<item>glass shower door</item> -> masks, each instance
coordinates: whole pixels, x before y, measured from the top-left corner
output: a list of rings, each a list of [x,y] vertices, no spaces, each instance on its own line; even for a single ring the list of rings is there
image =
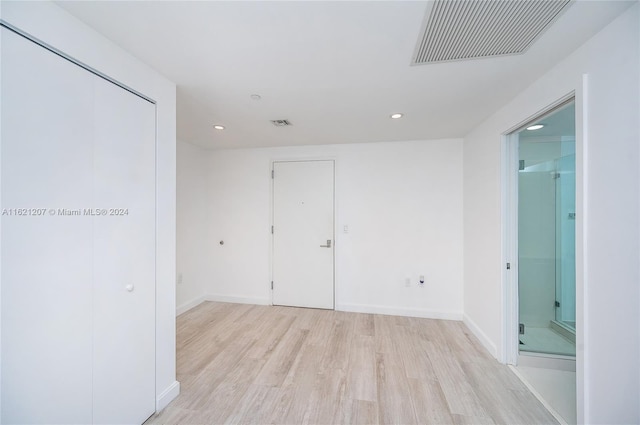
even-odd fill
[[[518,132],[519,169],[518,178],[518,282],[520,351],[569,356],[575,356],[575,168],[575,105],[571,103],[538,121],[536,126]]]

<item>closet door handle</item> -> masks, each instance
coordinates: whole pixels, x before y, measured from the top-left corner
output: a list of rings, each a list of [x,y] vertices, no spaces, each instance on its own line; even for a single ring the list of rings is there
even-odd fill
[[[130,283],[125,286],[125,288],[128,292],[132,292],[134,289],[134,285]]]
[[[327,240],[327,244],[325,245],[320,245],[320,247],[327,248],[331,248],[331,244],[332,246],[331,242],[332,242],[331,240]]]

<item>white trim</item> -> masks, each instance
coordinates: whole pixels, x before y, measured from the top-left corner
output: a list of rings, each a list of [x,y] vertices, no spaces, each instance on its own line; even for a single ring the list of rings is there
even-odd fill
[[[585,423],[590,414],[589,382],[585,378],[588,362],[588,339],[585,331],[589,325],[589,316],[586,312],[588,304],[587,278],[585,258],[587,258],[588,242],[587,222],[588,218],[587,199],[587,190],[589,181],[587,172],[588,162],[588,120],[589,116],[588,103],[588,74],[583,74],[575,94],[576,116],[576,208],[577,215],[576,219],[575,238],[576,250],[575,254],[576,280],[575,285],[576,295],[576,406],[578,423]]]
[[[436,310],[398,307],[358,304],[336,304],[336,311],[354,312],[397,316],[414,317],[436,319],[451,320],[462,321],[463,317],[462,312]]]
[[[248,297],[237,295],[208,294],[204,296],[204,301],[212,301],[243,304],[267,305],[271,305],[270,299],[265,297],[266,298],[258,298]]]
[[[498,351],[496,346],[491,340],[471,318],[465,314],[463,317],[463,322],[467,327],[479,340],[483,346],[493,357],[497,358]]]
[[[517,369],[515,366],[509,365],[509,366],[512,371],[524,384],[530,391],[541,403],[554,417],[561,425],[568,425],[565,419],[548,403],[546,401],[542,396],[524,377]]]
[[[171,385],[164,390],[157,398],[156,403],[156,413],[158,413],[162,410],[173,400],[180,394],[180,384],[178,381],[174,381]]]
[[[176,316],[179,316],[190,310],[205,301],[205,297],[204,296],[200,296],[196,298],[186,302],[182,304],[176,308]]]
[[[575,90],[562,96],[558,100],[543,108],[503,133],[501,176],[501,197],[502,259],[502,281],[501,285],[502,305],[502,346],[498,358],[501,362],[513,365],[517,364],[517,358],[519,350],[518,329],[519,315],[518,270],[518,170],[516,166],[518,157],[518,139],[517,132],[542,117],[552,114],[555,110],[572,101],[577,106],[578,102]],[[576,156],[576,198],[579,191],[578,156]],[[576,108],[576,150],[579,150],[578,119],[578,111]],[[576,255],[578,255],[578,224],[576,221]],[[579,218],[582,214],[577,202],[576,209]],[[506,262],[511,264],[511,270],[506,271]],[[576,292],[579,285],[576,274]],[[578,261],[576,257],[576,270],[578,267]],[[576,295],[576,306],[579,299]]]
[[[205,294],[207,295],[200,296],[184,303],[177,307],[176,312],[177,317],[196,307],[206,301],[222,302],[229,303],[244,304],[267,305],[271,305],[271,302],[269,298],[258,298],[233,295],[211,294]]]
[[[498,359],[502,363],[516,365],[519,347],[518,330],[519,317],[518,288],[518,182],[518,171],[515,166],[518,162],[518,136],[516,132],[502,136],[502,176],[501,191],[502,213],[501,225],[502,235],[502,262],[500,266],[502,271],[502,335],[502,341]],[[506,263],[510,263],[510,270],[506,268]]]

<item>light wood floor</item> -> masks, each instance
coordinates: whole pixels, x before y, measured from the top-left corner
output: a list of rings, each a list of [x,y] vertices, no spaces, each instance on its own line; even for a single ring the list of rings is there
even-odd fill
[[[177,371],[182,393],[165,410],[149,419],[148,424],[212,424],[235,423],[270,424],[551,424],[558,423],[508,368],[494,360],[461,322],[293,308],[206,302],[179,317],[177,333]]]

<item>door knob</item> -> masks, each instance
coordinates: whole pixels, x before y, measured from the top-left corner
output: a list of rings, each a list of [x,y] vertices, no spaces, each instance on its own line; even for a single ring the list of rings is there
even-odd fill
[[[128,292],[132,292],[134,288],[134,285],[132,284],[127,284],[126,287],[125,287]]]
[[[325,245],[320,245],[320,247],[329,248],[331,248],[331,240],[327,240],[327,244]]]

